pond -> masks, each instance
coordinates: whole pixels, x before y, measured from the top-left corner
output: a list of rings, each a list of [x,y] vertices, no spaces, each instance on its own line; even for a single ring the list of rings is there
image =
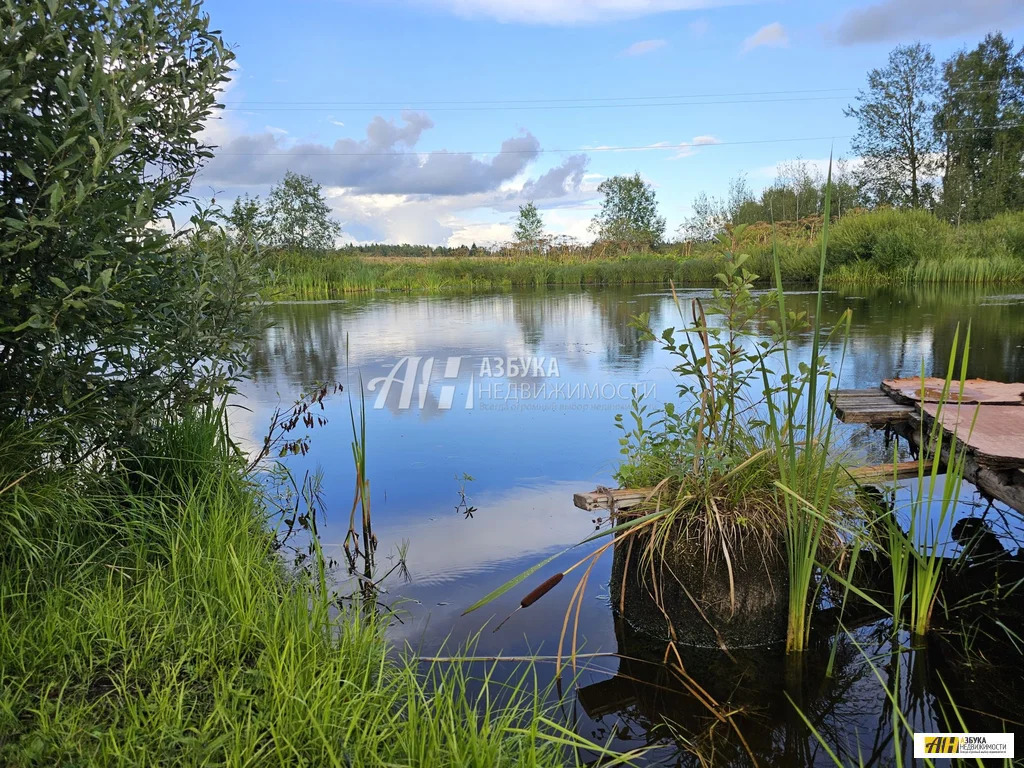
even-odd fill
[[[421,654],[452,653],[472,637],[477,656],[555,654],[575,579],[572,575],[548,595],[491,632],[531,588],[595,547],[591,544],[567,554],[479,612],[460,616],[468,606],[524,569],[595,532],[594,514],[573,507],[573,493],[613,483],[620,448],[613,416],[628,411],[634,389],[656,403],[675,397],[672,361],[657,345],[641,341],[629,319],[647,311],[654,329],[683,325],[669,290],[639,287],[435,297],[381,296],[326,303],[277,304],[270,309],[270,326],[254,354],[251,379],[242,386],[246,409],[233,409],[233,430],[242,440],[260,441],[273,410],[316,382],[339,381],[347,391],[324,401],[327,424],[310,431],[311,451],[288,461],[296,472],[321,467],[326,513],[322,542],[339,562],[355,489],[348,396],[365,395],[367,467],[379,564],[391,562],[405,542],[408,579],[389,577],[382,600],[395,608],[391,639]],[[762,765],[833,764],[787,698],[793,698],[833,749],[873,766],[892,764],[895,750],[883,682],[906,689],[915,727],[933,726],[943,696],[936,654],[891,652],[884,626],[866,624],[837,646],[834,675],[825,678],[826,650],[794,672],[779,648],[746,649],[729,658],[714,649],[691,649],[682,660],[694,683],[717,701],[744,711],[744,739],[713,719],[695,696],[657,664],[613,658],[592,658],[575,681],[578,694],[565,706],[577,732],[620,749],[656,744],[644,759],[651,765],[698,765],[694,751],[714,755],[714,764],[749,764],[751,751]],[[956,326],[971,323],[970,375],[1004,381],[1024,381],[1024,295],[992,288],[846,289],[825,294],[826,321],[852,308],[853,322],[841,375],[842,388],[874,387],[889,376],[943,375]],[[615,616],[608,588],[612,557],[604,557],[590,574],[579,619],[578,644],[585,653],[618,652],[643,660],[664,652]],[[880,433],[865,426],[841,426],[841,441],[854,461],[873,465],[892,459]],[[974,688],[958,693],[974,731],[1004,730],[973,710],[989,711],[988,693]],[[1016,517],[997,504],[988,512],[1006,548],[1015,552],[1022,534]],[[989,505],[965,485],[960,514],[977,514]],[[789,305],[813,312],[815,296],[806,291],[791,291]],[[709,296],[704,288],[680,291],[680,299]],[[836,342],[825,353],[837,362],[843,349]],[[809,339],[803,338],[798,353],[809,357]],[[657,726],[666,718],[675,722],[673,729]]]

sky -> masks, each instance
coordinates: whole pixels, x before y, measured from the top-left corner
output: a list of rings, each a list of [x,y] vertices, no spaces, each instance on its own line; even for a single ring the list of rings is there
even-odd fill
[[[603,178],[638,172],[652,185],[671,234],[689,214],[697,193],[725,196],[731,178],[743,173],[754,191],[772,184],[779,163],[801,158],[823,169],[831,153],[850,158],[849,141],[857,125],[842,113],[895,45],[919,41],[930,45],[938,61],[998,30],[1024,45],[1024,0],[802,0],[273,0],[207,0],[204,6],[236,57],[232,78],[219,98],[226,107],[207,125],[202,139],[216,147],[215,156],[197,177],[193,193],[227,203],[242,193],[264,196],[287,170],[308,175],[321,185],[348,242],[487,245],[509,240],[518,206],[534,200],[550,233],[588,241]]]

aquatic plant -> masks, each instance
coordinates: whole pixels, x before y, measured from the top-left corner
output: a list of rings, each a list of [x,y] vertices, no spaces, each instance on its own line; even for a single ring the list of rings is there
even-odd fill
[[[824,395],[834,374],[819,353],[820,345],[849,330],[849,314],[827,332],[820,326],[828,227],[825,223],[819,258],[817,311],[813,320],[786,308],[778,258],[774,259],[776,290],[758,296],[753,289],[757,277],[745,267],[750,257],[738,251],[744,234],[741,226],[720,237],[721,267],[710,302],[691,301],[688,319],[677,295],[675,302],[684,326],[655,334],[646,315],[634,321],[646,339],[658,342],[677,362],[673,369],[678,378],[678,401],[651,408],[634,393],[631,414],[615,418],[623,433],[620,443],[625,460],[616,477],[622,483],[641,481],[652,490],[647,502],[627,515],[612,513],[614,539],[575,565],[588,564],[569,604],[578,616],[582,590],[596,557],[612,546],[638,543],[635,565],[671,628],[671,619],[662,602],[663,580],[676,581],[698,612],[713,628],[723,648],[726,644],[698,600],[666,563],[668,554],[695,543],[706,562],[721,563],[728,582],[728,616],[737,613],[738,573],[757,580],[771,579],[772,563],[784,556],[788,596],[787,649],[796,652],[805,649],[824,562],[840,542],[835,522],[859,510],[855,487],[844,472],[832,446],[832,417]],[[807,331],[811,334],[810,360],[796,362],[793,335]],[[755,324],[772,330],[768,339],[754,334]],[[475,608],[515,584],[510,583],[478,603]]]

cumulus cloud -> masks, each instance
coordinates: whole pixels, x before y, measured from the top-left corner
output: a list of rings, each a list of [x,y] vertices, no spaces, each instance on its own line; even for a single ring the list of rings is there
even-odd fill
[[[760,47],[784,47],[788,46],[789,42],[788,34],[782,24],[777,21],[759,28],[756,32],[745,39],[742,46],[742,51],[746,53]]]
[[[549,0],[412,0],[419,3],[441,8],[463,16],[492,18],[505,22],[558,25],[605,22],[651,15],[664,12],[700,9],[741,3],[745,0],[560,0],[556,2]]]
[[[572,154],[532,178],[525,170],[538,156],[538,141],[530,134],[506,140],[502,145],[508,152],[483,161],[468,155],[416,153],[414,147],[432,123],[426,115],[409,112],[399,123],[375,117],[368,125],[364,141],[345,140],[330,146],[291,142],[268,133],[248,134],[229,118],[213,132],[220,141],[213,160],[200,174],[196,186],[215,190],[218,198],[229,199],[244,192],[263,193],[288,170],[307,174],[323,185],[328,206],[343,225],[345,241],[437,244],[467,242],[483,243],[506,240],[506,217],[529,199],[547,212],[585,205],[596,196],[596,185],[586,177],[587,154]],[[550,231],[562,235],[562,228],[553,222]],[[585,214],[558,219],[572,222]]]
[[[425,113],[406,111],[400,123],[377,116],[368,124],[365,140],[341,139],[330,146],[312,142],[287,143],[272,131],[234,136],[217,148],[214,157],[202,173],[205,182],[226,185],[255,185],[275,183],[288,171],[309,175],[326,186],[336,186],[363,193],[388,194],[466,194],[494,189],[517,176],[538,156],[539,141],[529,133],[502,141],[500,153],[485,160],[466,154],[446,152],[417,153],[413,150],[423,132],[434,125]]]
[[[662,39],[653,39],[635,42],[631,45],[622,51],[621,55],[631,57],[639,56],[650,53],[666,46],[668,41]]]
[[[529,180],[523,185],[519,197],[532,200],[543,200],[563,197],[579,191],[583,182],[589,159],[586,154],[577,154],[567,158],[559,165],[551,169],[534,180]]]
[[[1024,22],[1024,4],[1019,0],[882,0],[866,7],[852,9],[846,12],[834,29],[834,34],[839,43],[849,45],[919,37],[948,37],[1012,26]]]

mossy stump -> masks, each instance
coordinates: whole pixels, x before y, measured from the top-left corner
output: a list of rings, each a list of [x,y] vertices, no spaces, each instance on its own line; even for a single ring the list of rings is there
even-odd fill
[[[644,551],[649,541],[649,535],[637,534],[614,546],[610,591],[613,608],[636,629],[654,638],[669,639],[691,646],[740,648],[761,646],[786,641],[788,598],[788,577],[783,543],[768,547],[753,545],[733,547],[730,553],[732,576],[722,551],[707,552],[700,541],[681,539],[649,558]]]

